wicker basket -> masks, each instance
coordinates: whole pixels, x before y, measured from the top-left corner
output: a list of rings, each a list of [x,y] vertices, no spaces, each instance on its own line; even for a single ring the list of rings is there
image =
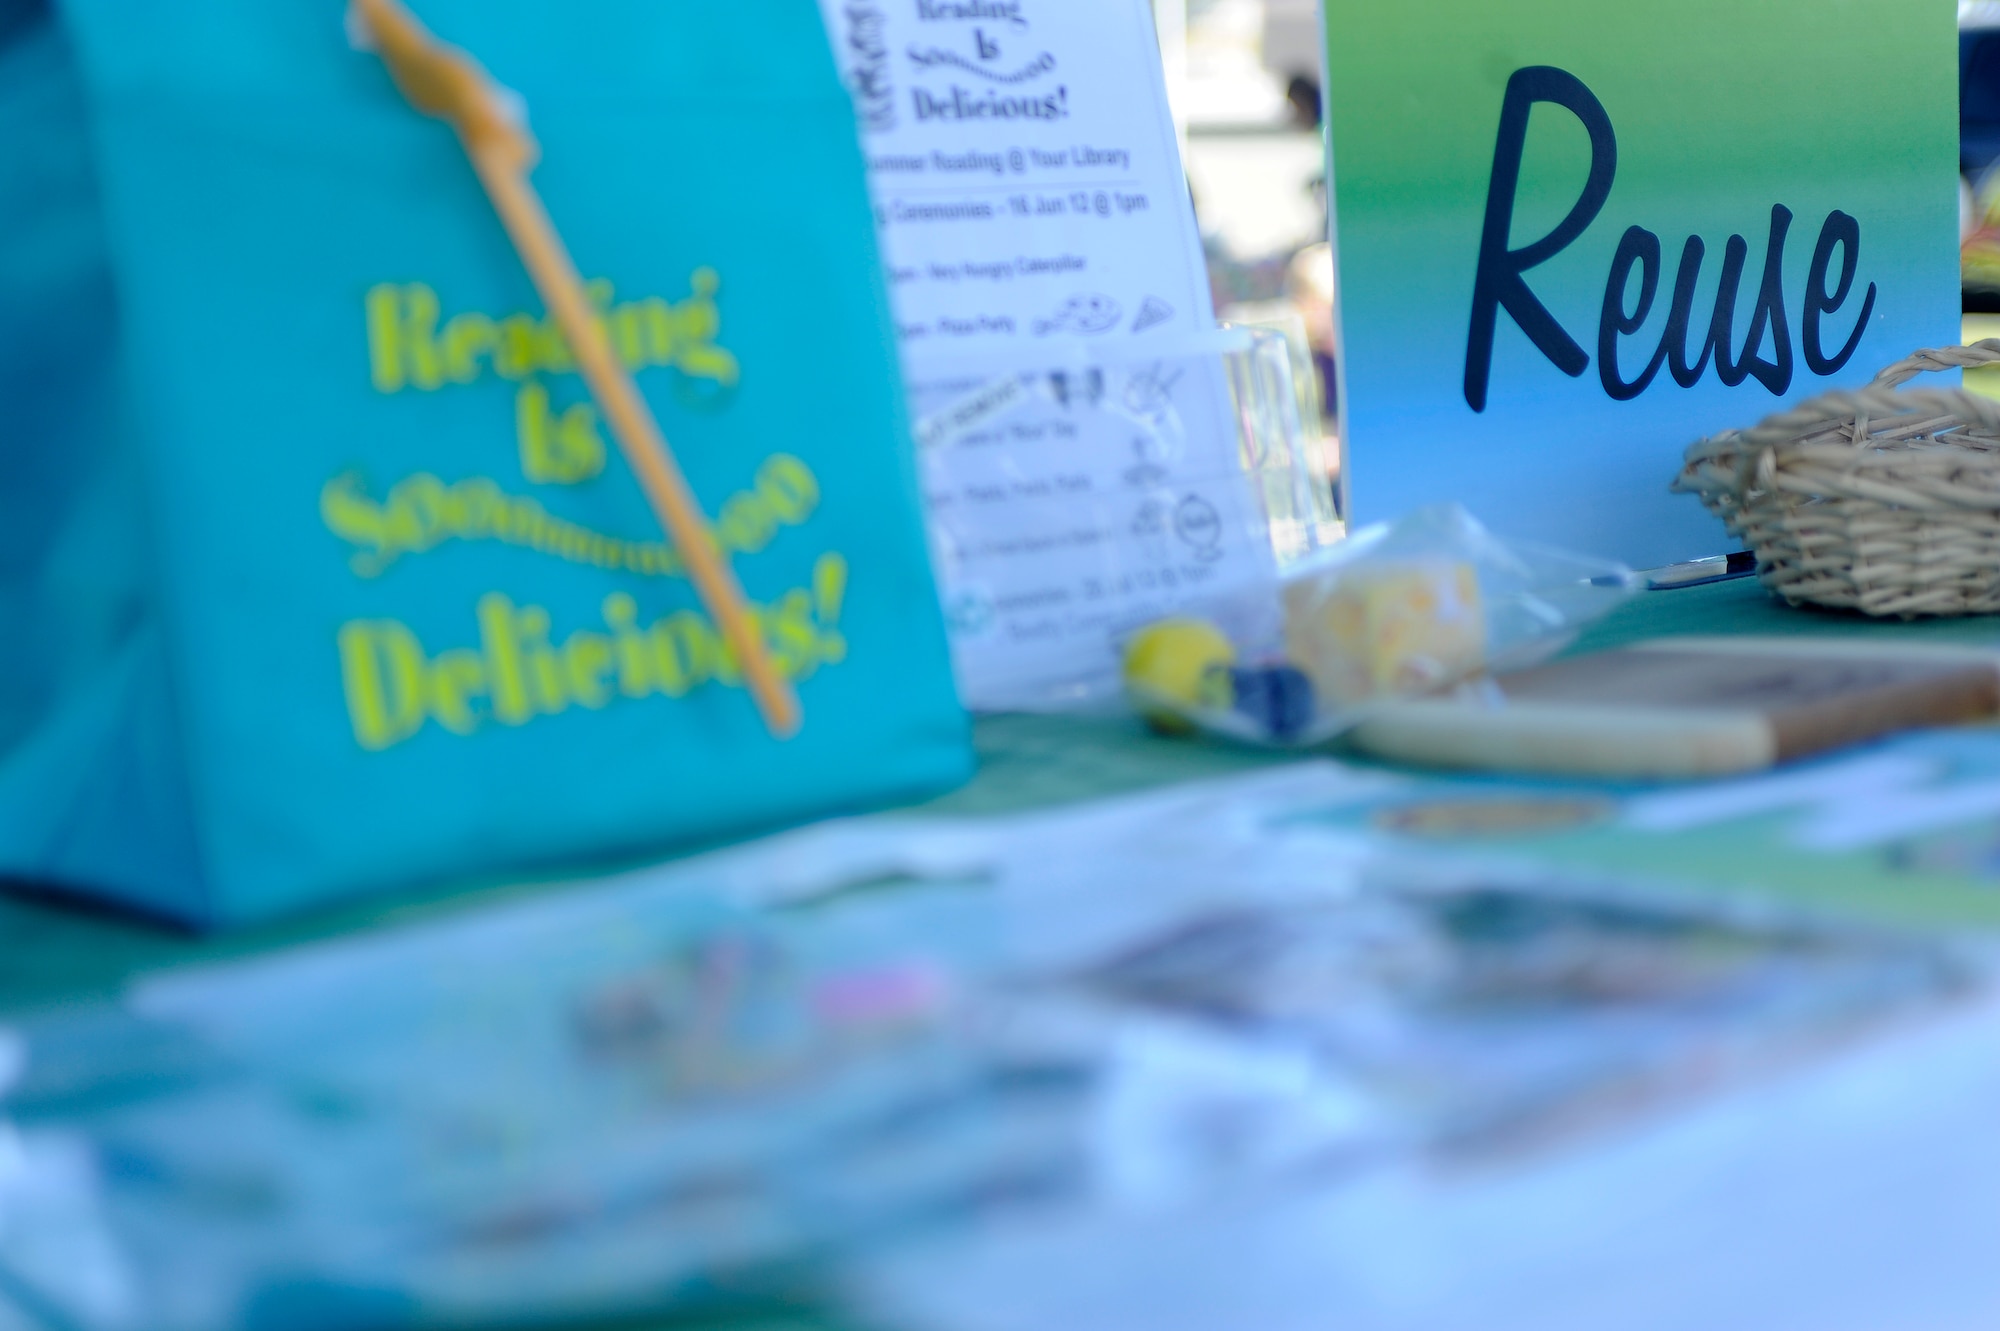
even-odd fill
[[[1830,393],[1770,417],[1752,429],[1720,434],[1690,446],[1674,490],[1695,494],[1756,552],[1761,581],[1787,601],[1904,618],[2000,612],[2000,402],[1941,387],[1895,391],[1920,372],[2000,364],[2000,338],[1973,345],[1922,351],[1886,369],[1865,389]]]

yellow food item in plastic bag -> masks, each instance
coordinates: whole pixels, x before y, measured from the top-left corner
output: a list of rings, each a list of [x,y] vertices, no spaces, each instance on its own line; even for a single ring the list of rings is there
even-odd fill
[[[1483,608],[1475,570],[1465,562],[1440,560],[1359,564],[1323,576],[1298,578],[1284,588],[1287,654],[1309,675],[1323,700],[1340,706],[1424,692],[1478,671],[1485,659],[1486,640]]]

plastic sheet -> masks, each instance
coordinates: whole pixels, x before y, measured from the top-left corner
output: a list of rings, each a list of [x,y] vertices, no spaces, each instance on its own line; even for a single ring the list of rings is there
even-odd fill
[[[1640,589],[1635,573],[1615,562],[1495,537],[1458,504],[1420,509],[1395,523],[1363,529],[1338,545],[1298,561],[1281,573],[1274,597],[1260,588],[1251,607],[1224,598],[1194,609],[1202,618],[1146,628],[1126,640],[1127,689],[1135,707],[1169,727],[1195,728],[1256,743],[1310,746],[1358,725],[1380,703],[1471,686],[1484,674],[1529,666],[1560,652],[1584,628]],[[1274,600],[1280,609],[1274,617],[1255,614]]]

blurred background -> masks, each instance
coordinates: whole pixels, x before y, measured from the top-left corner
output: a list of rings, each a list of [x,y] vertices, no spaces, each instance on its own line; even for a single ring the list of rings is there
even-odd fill
[[[1153,0],[1166,77],[1203,242],[1217,315],[1223,323],[1274,328],[1293,341],[1298,369],[1311,357],[1311,401],[1321,420],[1329,465],[1337,465],[1336,286],[1328,229],[1326,162],[1321,93],[1320,18],[1318,0]]]
[[[2000,171],[1995,168],[2000,159],[2000,0],[1959,0],[1961,168],[1961,267],[1965,314],[1964,339],[1968,343],[2000,335]],[[1988,369],[1967,373],[1967,386],[1990,397],[2000,398],[2000,372]]]

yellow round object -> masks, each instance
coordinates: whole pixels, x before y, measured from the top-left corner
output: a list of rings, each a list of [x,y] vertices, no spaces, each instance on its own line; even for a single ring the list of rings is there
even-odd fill
[[[1187,617],[1160,621],[1136,633],[1127,645],[1124,662],[1125,685],[1141,699],[1140,713],[1155,727],[1181,733],[1192,729],[1184,720],[1160,709],[1144,707],[1143,700],[1150,696],[1192,706],[1208,703],[1204,687],[1213,672],[1235,664],[1236,650],[1219,628],[1207,621]]]

